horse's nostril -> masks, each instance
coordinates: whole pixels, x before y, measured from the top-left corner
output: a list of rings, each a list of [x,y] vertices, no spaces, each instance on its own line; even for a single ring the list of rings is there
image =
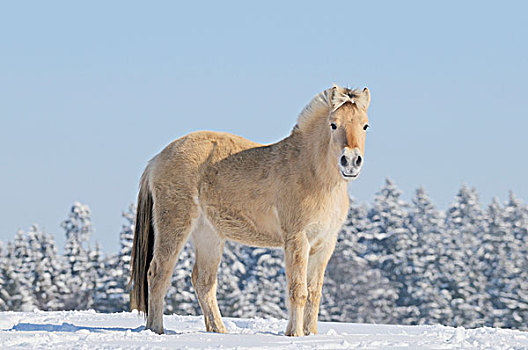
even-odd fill
[[[355,162],[356,166],[360,166],[362,162],[362,157],[359,155],[358,155]]]
[[[343,155],[340,160],[342,166],[346,167],[348,163],[346,156]]]

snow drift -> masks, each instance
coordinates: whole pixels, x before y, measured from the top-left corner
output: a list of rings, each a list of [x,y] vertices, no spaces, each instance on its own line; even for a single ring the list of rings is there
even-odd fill
[[[319,322],[319,334],[306,337],[294,338],[283,336],[287,320],[269,319],[250,319],[224,318],[229,334],[206,333],[202,317],[170,315],[165,317],[166,335],[157,335],[144,329],[142,318],[136,312],[128,313],[103,314],[93,311],[72,311],[50,312],[35,311],[31,313],[13,312],[0,312],[0,344],[2,349],[70,349],[75,348],[92,349],[154,349],[158,348],[189,349],[366,349],[528,349],[528,332],[491,328],[464,329],[441,326],[413,326],[381,325],[323,322]]]

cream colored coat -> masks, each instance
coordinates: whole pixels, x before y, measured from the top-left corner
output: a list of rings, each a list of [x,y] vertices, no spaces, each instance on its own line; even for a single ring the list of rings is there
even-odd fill
[[[204,131],[190,134],[174,141],[150,161],[142,177],[139,196],[132,262],[132,306],[147,314],[147,328],[159,333],[163,332],[163,301],[178,255],[188,238],[192,237],[196,255],[192,278],[208,331],[225,332],[216,300],[216,276],[226,239],[253,246],[284,247],[290,320],[285,334],[296,336],[317,332],[317,318],[325,268],[335,246],[337,234],[346,217],[348,209],[347,181],[359,173],[364,151],[365,133],[370,95],[368,90],[358,91],[335,86],[316,96],[300,115],[296,126],[289,137],[270,145],[261,145],[231,134]]]

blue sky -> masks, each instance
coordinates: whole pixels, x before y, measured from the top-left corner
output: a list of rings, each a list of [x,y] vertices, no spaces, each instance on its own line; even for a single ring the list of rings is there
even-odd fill
[[[139,177],[146,162],[170,141],[189,132],[203,129],[229,131],[263,143],[274,142],[288,135],[302,107],[317,93],[335,83],[357,87],[369,86],[372,96],[364,169],[361,178],[349,186],[352,194],[362,201],[371,201],[386,176],[393,179],[409,199],[416,187],[423,184],[439,208],[446,208],[463,182],[476,187],[486,205],[494,195],[504,200],[511,189],[525,201],[528,197],[527,172],[528,82],[527,7],[524,2],[388,2],[210,2],[50,2],[5,2],[0,5],[0,180],[4,187],[0,199],[0,240],[12,239],[18,228],[27,229],[34,221],[55,235],[60,246],[63,240],[60,224],[73,201],[78,200],[91,206],[96,231],[93,237],[108,251],[116,251],[122,211],[135,199]]]

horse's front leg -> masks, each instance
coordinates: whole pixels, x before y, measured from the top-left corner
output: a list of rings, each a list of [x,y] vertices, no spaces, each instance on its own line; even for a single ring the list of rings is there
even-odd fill
[[[286,274],[288,286],[289,308],[289,322],[285,334],[289,336],[300,336],[304,335],[303,328],[303,315],[307,297],[307,269],[309,249],[309,243],[304,235],[300,235],[288,240],[285,245],[285,256]]]
[[[307,288],[308,292],[307,297],[307,302],[304,309],[304,320],[303,329],[305,335],[313,334],[317,334],[317,324],[321,295],[322,297],[322,291],[325,269],[332,254],[335,246],[335,242],[330,242],[326,245],[321,247],[315,252],[311,252],[308,260],[307,281]]]

